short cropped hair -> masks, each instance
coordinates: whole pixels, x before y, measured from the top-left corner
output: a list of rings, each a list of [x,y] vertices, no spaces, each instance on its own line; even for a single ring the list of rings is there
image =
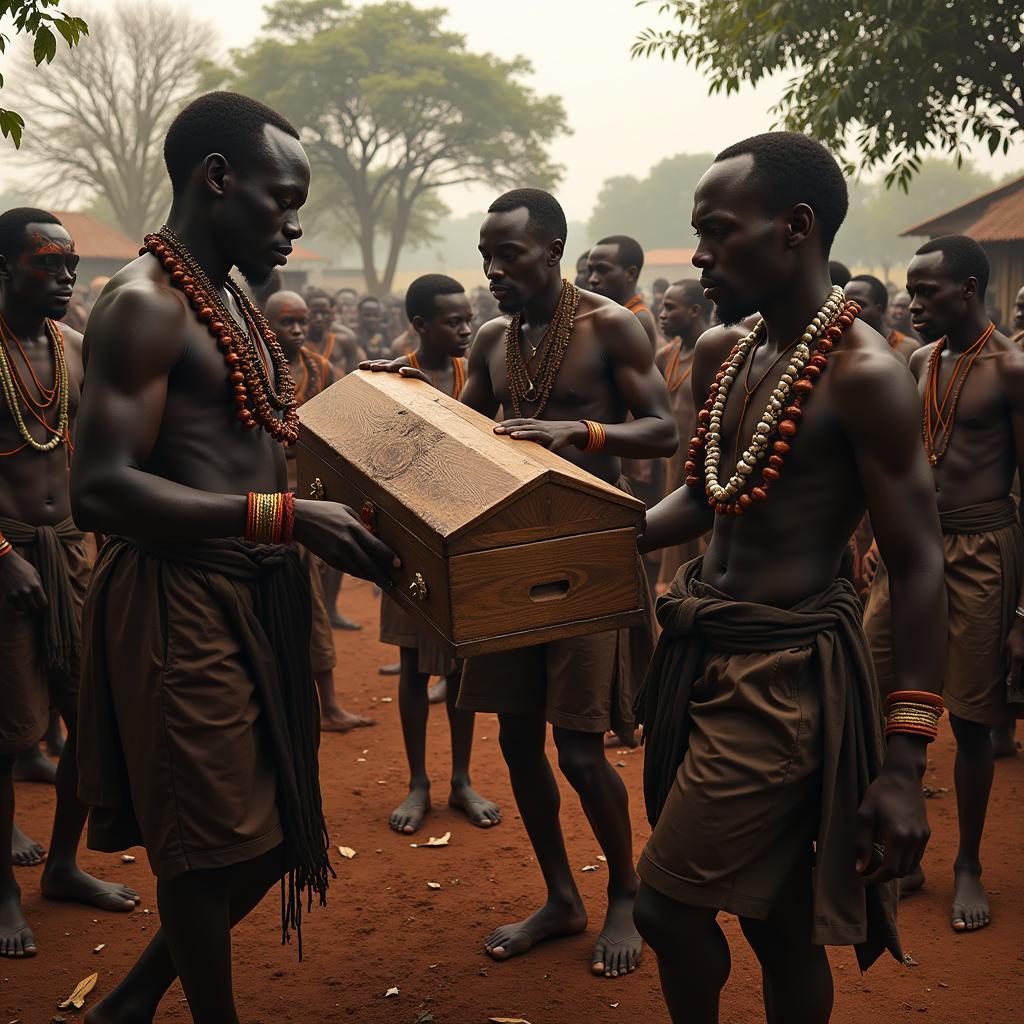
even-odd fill
[[[554,196],[543,190],[532,188],[522,188],[507,192],[497,198],[488,208],[488,213],[498,213],[511,212],[524,207],[528,213],[528,229],[537,237],[547,243],[556,239],[567,240],[567,222],[563,209]]]
[[[935,238],[925,243],[917,250],[916,255],[924,255],[935,252],[941,252],[943,268],[956,278],[962,280],[972,277],[978,280],[978,295],[983,297],[986,291],[990,274],[990,266],[988,258],[984,250],[977,242],[965,235],[947,235]]]
[[[449,276],[440,274],[428,274],[419,277],[412,282],[407,291],[404,305],[407,318],[411,323],[416,315],[428,319],[435,311],[435,300],[438,295],[464,294],[465,290],[462,284]]]
[[[832,284],[843,288],[852,278],[851,272],[845,264],[836,260],[829,260],[829,273]]]
[[[827,255],[848,211],[849,200],[846,182],[838,163],[829,151],[809,135],[784,130],[756,135],[724,149],[715,158],[715,163],[747,154],[753,158],[752,179],[761,193],[767,210],[773,216],[803,202],[811,208],[820,227],[823,251]]]
[[[670,287],[681,289],[687,306],[697,305],[701,307],[701,314],[709,319],[714,307],[714,303],[704,295],[704,289],[697,279],[689,278],[673,282]]]
[[[624,269],[635,266],[638,273],[642,270],[644,261],[644,252],[638,241],[629,236],[621,235],[612,235],[602,239],[596,244],[601,245],[614,245],[618,248],[617,259],[618,265]]]
[[[664,277],[660,277],[655,279],[652,285],[652,291],[662,290],[661,291],[667,290],[670,285],[669,281]]]
[[[0,214],[0,254],[10,260],[20,256],[27,243],[26,227],[33,223],[51,224],[62,226],[60,220],[52,214],[42,209],[29,207],[17,207]]]
[[[307,303],[311,303],[315,300],[325,299],[333,308],[336,305],[333,297],[328,292],[321,288],[317,287],[311,287],[306,290],[306,299]]]
[[[884,311],[888,307],[889,299],[888,291],[882,281],[873,275],[867,274],[860,274],[850,278],[850,282],[861,282],[867,285],[873,301]]]
[[[298,140],[299,132],[288,120],[261,102],[234,92],[214,91],[199,97],[186,106],[175,118],[168,130],[164,143],[164,156],[174,195],[179,194],[196,166],[212,153],[221,153],[233,164],[241,164],[245,157],[256,153],[262,144],[262,129],[269,124]]]

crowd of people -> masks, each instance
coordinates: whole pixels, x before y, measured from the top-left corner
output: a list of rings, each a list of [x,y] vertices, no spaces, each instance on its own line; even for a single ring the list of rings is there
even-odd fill
[[[150,1022],[175,978],[199,1024],[236,1023],[229,932],[280,882],[283,937],[301,931],[302,904],[326,903],[330,870],[318,772],[318,733],[374,726],[346,708],[336,653],[355,624],[337,609],[344,573],[372,581],[380,590],[380,639],[398,648],[399,705],[409,772],[409,795],[383,819],[400,835],[416,834],[432,808],[426,746],[429,703],[445,703],[452,747],[449,805],[483,830],[502,827],[502,810],[470,782],[475,713],[495,712],[514,797],[545,885],[538,910],[487,935],[483,947],[498,962],[588,926],[561,832],[558,785],[545,747],[550,726],[559,770],[579,798],[608,867],[608,899],[590,970],[608,979],[633,973],[650,944],[672,1021],[715,1022],[731,960],[717,914],[734,913],[762,966],[768,1022],[827,1022],[834,998],[825,945],[853,945],[864,970],[886,951],[903,959],[895,912],[899,895],[923,884],[928,828],[921,782],[927,746],[947,710],[957,744],[956,781],[960,833],[949,925],[966,933],[991,924],[980,854],[995,755],[1015,752],[1014,720],[1024,708],[1024,540],[1013,489],[1024,458],[1024,287],[1009,330],[986,301],[988,258],[970,238],[948,235],[919,247],[901,288],[829,260],[849,199],[837,161],[810,136],[778,131],[744,140],[718,154],[693,195],[694,276],[641,289],[644,249],[626,233],[594,240],[565,279],[566,215],[549,192],[518,188],[495,199],[481,222],[479,248],[487,290],[428,273],[395,299],[312,287],[284,290],[276,274],[297,238],[311,171],[294,127],[264,104],[218,91],[189,103],[169,129],[164,151],[174,199],[166,224],[143,240],[144,254],[76,302],[75,241],[50,212],[23,207],[0,214],[0,655],[6,677],[0,713],[0,957],[34,957],[38,946],[22,910],[16,868],[46,861],[40,884],[47,897],[128,913],[140,903],[133,889],[86,874],[75,859],[87,815],[89,848],[109,853],[143,845],[156,878],[161,927],[128,975],[85,1015],[89,1024]],[[647,504],[636,569],[654,609],[637,625],[459,661],[394,600],[390,579],[399,559],[345,506],[296,494],[297,408],[358,369],[419,379],[494,420],[496,434],[541,444]],[[626,787],[605,756],[606,743],[637,745],[643,737],[649,842],[636,863]],[[14,780],[54,776],[55,819],[48,851],[17,829]]]

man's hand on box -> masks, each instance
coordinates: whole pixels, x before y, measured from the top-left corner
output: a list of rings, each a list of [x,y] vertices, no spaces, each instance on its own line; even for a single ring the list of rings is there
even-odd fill
[[[420,380],[433,385],[432,378],[419,369],[411,367],[406,363],[399,360],[367,360],[360,363],[358,369],[374,372],[385,372],[397,374],[405,378]]]
[[[392,586],[387,570],[400,568],[402,562],[388,547],[366,529],[350,507],[337,502],[296,499],[295,504],[295,521],[293,537],[335,569],[371,581],[384,588]]]

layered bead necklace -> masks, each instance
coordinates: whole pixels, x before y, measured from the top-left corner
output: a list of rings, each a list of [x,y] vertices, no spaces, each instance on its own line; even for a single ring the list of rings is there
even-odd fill
[[[724,484],[720,481],[721,451],[721,429],[729,393],[740,372],[764,338],[765,327],[763,319],[735,346],[715,377],[707,401],[698,415],[698,429],[691,441],[685,469],[687,486],[700,485],[697,461],[703,451],[705,487],[709,503],[717,514],[741,515],[756,501],[766,500],[770,485],[780,478],[785,456],[789,453],[802,413],[801,406],[825,368],[829,353],[858,315],[860,308],[856,303],[846,300],[842,288],[833,287],[826,301],[795,344],[791,347],[792,353],[745,450],[740,454],[733,473]],[[763,463],[760,482],[749,489],[755,469]],[[757,389],[747,389],[744,412],[750,397]],[[790,351],[785,349],[775,363]],[[743,416],[737,431],[743,430]]]
[[[67,443],[70,451],[69,418],[69,382],[62,335],[56,323],[50,319],[45,319],[46,329],[51,342],[54,366],[54,384],[46,388],[38,378],[21,344],[4,319],[0,316],[0,386],[14,422],[23,443],[13,451],[0,453],[0,457],[14,455],[27,447],[39,453],[50,452],[63,443]],[[18,349],[40,396],[38,401],[30,394],[26,382],[12,360],[9,341]],[[44,443],[35,440],[21,413],[22,401],[31,417],[43,426],[50,435]],[[57,422],[53,427],[46,420],[46,411],[55,405],[57,409]]]
[[[523,360],[520,342],[522,315],[519,311],[511,317],[505,334],[506,366],[514,417],[521,418],[521,402],[537,405],[533,417],[539,417],[547,404],[559,369],[570,342],[580,295],[579,291],[568,279],[563,279],[562,289],[556,311],[539,344],[533,350],[529,363]],[[534,378],[530,379],[528,366],[542,348],[543,354]]]
[[[929,359],[926,382],[922,430],[924,445],[930,465],[937,466],[944,456],[950,444],[955,424],[956,412],[962,389],[975,361],[995,331],[995,324],[990,321],[981,336],[960,355],[941,400],[938,394],[939,361],[947,339],[940,339],[935,345]]]
[[[146,235],[140,255],[150,252],[160,261],[172,284],[183,292],[199,320],[204,323],[222,351],[233,391],[237,419],[248,429],[261,427],[277,441],[292,446],[297,440],[299,426],[295,387],[284,352],[265,318],[229,275],[224,286],[235,300],[246,322],[246,331],[242,330],[202,268],[178,236],[165,224],[158,233]],[[257,339],[261,339],[271,358],[269,367]]]

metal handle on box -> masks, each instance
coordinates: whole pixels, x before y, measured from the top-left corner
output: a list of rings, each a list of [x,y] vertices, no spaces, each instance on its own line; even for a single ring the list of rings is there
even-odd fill
[[[416,572],[411,583],[409,585],[408,589],[412,596],[419,600],[425,600],[429,591],[428,586],[424,577],[421,572]]]
[[[309,497],[314,500],[323,500],[324,496],[324,487],[322,481],[319,477],[315,477],[310,486]]]

